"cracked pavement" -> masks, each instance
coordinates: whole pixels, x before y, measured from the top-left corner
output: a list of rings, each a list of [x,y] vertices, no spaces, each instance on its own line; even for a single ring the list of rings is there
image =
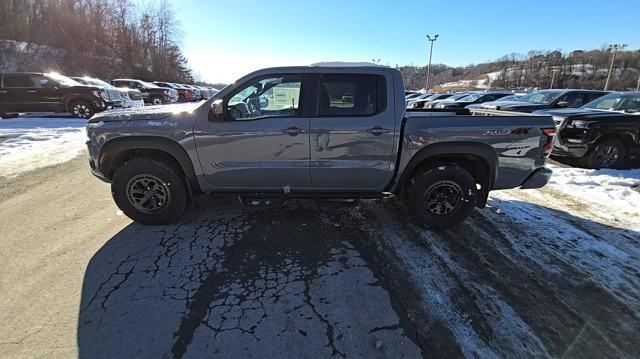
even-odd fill
[[[82,358],[149,357],[191,358],[209,356],[234,358],[239,357],[396,357],[417,358],[422,354],[411,335],[411,329],[402,312],[398,314],[376,268],[355,245],[353,233],[343,230],[338,222],[342,212],[318,207],[314,202],[294,202],[280,208],[245,209],[235,200],[203,198],[201,205],[179,224],[167,226],[141,226],[115,214],[117,210],[109,200],[108,185],[98,183],[75,161],[62,167],[72,167],[77,183],[54,185],[53,191],[74,191],[77,198],[64,204],[53,198],[35,211],[43,212],[62,205],[65,215],[77,216],[84,228],[59,229],[70,225],[57,220],[50,224],[46,215],[40,229],[32,217],[33,227],[25,234],[16,229],[2,236],[16,246],[76,245],[81,242],[94,242],[82,254],[86,261],[77,267],[72,279],[59,276],[65,268],[54,268],[35,259],[39,253],[30,253],[24,248],[23,270],[3,275],[3,287],[15,286],[20,276],[43,267],[49,273],[38,282],[73,288],[38,288],[32,283],[3,303],[2,322],[10,324],[2,330],[1,357],[61,357],[77,355]],[[42,341],[56,337],[60,323],[74,324],[70,317],[77,319],[77,353],[67,337],[52,341],[64,347],[47,347]],[[29,333],[42,320],[37,314],[57,312],[62,301],[71,304],[66,313],[54,317],[53,322]],[[32,298],[43,294],[49,295],[47,302],[28,309],[19,298]],[[63,253],[65,258],[54,264],[64,267],[68,261],[81,262],[76,253]],[[111,231],[93,227],[94,216],[103,217],[102,222],[111,222]],[[51,181],[34,184],[34,191],[48,194]],[[8,200],[23,203],[22,194]],[[8,207],[16,204],[4,202],[3,219]],[[50,252],[44,247],[42,255],[47,258]],[[67,176],[53,168],[54,175]],[[89,187],[101,189],[92,194]],[[93,212],[85,218],[82,212]],[[86,203],[77,199],[90,198]],[[25,313],[31,317],[24,322]]]
[[[204,199],[177,225],[151,227],[135,224],[120,214],[110,198],[109,186],[90,177],[83,157],[70,162],[0,182],[0,294],[0,358],[179,358],[364,357],[368,358],[463,357],[529,357],[604,358],[637,357],[640,328],[640,233],[591,216],[579,200],[544,192],[508,191],[492,193],[488,208],[475,211],[464,225],[440,233],[416,227],[396,200],[366,201],[354,208],[339,208],[308,201],[294,201],[270,208],[244,208],[234,199]]]

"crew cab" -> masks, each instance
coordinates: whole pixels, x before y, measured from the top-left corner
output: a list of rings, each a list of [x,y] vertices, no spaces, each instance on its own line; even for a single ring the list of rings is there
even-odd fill
[[[107,109],[107,102],[109,98],[106,92],[95,86],[85,86],[65,76],[54,73],[25,73],[14,73],[0,74],[0,118],[16,117],[18,113],[33,112],[68,112],[79,118],[90,118],[95,113]]]
[[[167,104],[178,101],[178,92],[174,89],[165,87],[161,87],[145,81],[133,79],[115,79],[111,81],[112,86],[123,88],[137,89],[141,92],[143,100],[146,104],[158,105],[163,104]]]
[[[579,159],[582,165],[589,168],[617,168],[622,166],[628,158],[637,157],[640,153],[640,92],[615,92],[599,98],[577,109],[561,109],[538,111],[533,114],[549,115],[553,117],[558,130],[558,134],[552,155],[558,157],[566,157]]]
[[[508,111],[530,113],[540,110],[560,108],[577,108],[607,94],[607,92],[594,90],[551,89],[549,90],[542,90],[531,93],[511,102],[503,102],[497,103],[489,102],[479,108]]]
[[[551,150],[556,127],[549,116],[478,117],[406,111],[402,74],[397,69],[376,65],[329,63],[309,66],[272,68],[256,71],[226,87],[209,100],[197,105],[174,105],[131,111],[124,110],[95,116],[87,123],[89,162],[93,174],[110,183],[115,202],[128,217],[145,224],[164,224],[178,220],[192,197],[201,193],[236,195],[247,200],[259,197],[377,198],[390,193],[405,201],[419,223],[439,230],[462,222],[476,206],[485,207],[489,191],[510,188],[539,188],[546,184],[551,174],[544,164]]]

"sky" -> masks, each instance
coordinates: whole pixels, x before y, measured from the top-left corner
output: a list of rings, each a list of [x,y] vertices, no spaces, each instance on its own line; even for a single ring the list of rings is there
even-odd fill
[[[566,52],[578,49],[596,49],[611,43],[627,43],[627,50],[640,50],[640,0],[549,0],[473,1],[467,0],[447,1],[394,1],[326,0],[320,1],[248,0],[238,1],[172,0],[183,29],[182,48],[196,76],[201,80],[213,83],[229,83],[251,71],[270,66],[305,65],[325,61],[369,61],[380,58],[380,63],[390,65],[427,65],[429,52],[426,34],[440,34],[434,45],[432,62],[456,66],[485,62],[512,53],[526,54],[529,50],[559,50]]]

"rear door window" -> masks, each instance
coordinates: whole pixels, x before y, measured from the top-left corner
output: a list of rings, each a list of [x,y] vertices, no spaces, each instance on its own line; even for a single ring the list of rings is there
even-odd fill
[[[3,87],[8,88],[30,88],[35,87],[30,75],[3,75]]]
[[[323,75],[320,80],[319,97],[319,116],[324,117],[367,116],[378,114],[386,109],[386,86],[385,77],[378,75]]]

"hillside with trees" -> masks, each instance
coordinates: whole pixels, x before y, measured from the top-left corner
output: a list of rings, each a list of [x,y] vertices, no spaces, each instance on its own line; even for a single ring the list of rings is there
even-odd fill
[[[2,0],[0,4],[0,71],[58,71],[65,74],[78,75],[89,75],[103,78],[130,77],[142,79],[193,83],[192,73],[180,49],[181,28],[171,4],[166,0],[151,2],[134,2],[130,0]]]
[[[515,54],[504,56],[495,61],[462,67],[453,67],[441,64],[431,65],[431,83],[436,90],[439,85],[450,83],[461,82],[468,88],[483,88],[476,85],[481,84],[495,88],[549,88],[553,77],[554,88],[570,88],[603,89],[612,56],[605,48],[586,51],[578,50],[565,54],[559,51],[530,51],[527,55]],[[609,86],[609,90],[628,90],[636,88],[640,74],[640,50],[635,51],[621,51],[617,53]],[[416,89],[424,88],[426,81],[426,67],[407,66],[398,66],[404,77],[407,88]],[[492,79],[488,78],[487,74],[493,74]]]

